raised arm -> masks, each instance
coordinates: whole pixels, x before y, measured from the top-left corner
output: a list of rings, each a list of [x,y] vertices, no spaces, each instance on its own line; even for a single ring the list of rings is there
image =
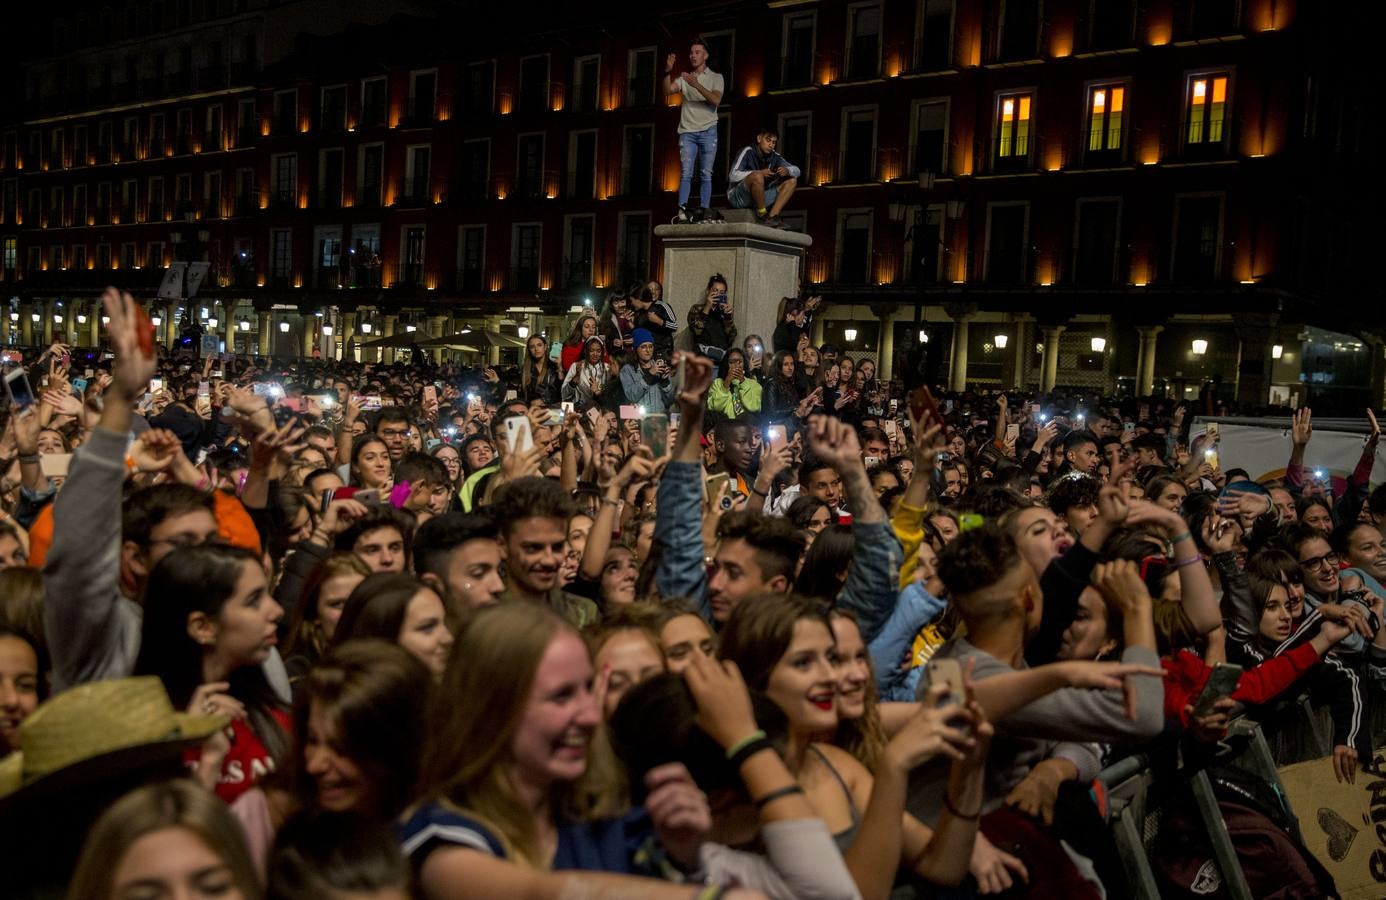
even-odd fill
[[[72,465],[67,482],[54,502],[53,541],[44,566],[44,619],[52,660],[55,692],[84,681],[128,675],[138,638],[138,623],[119,619],[122,485],[126,474],[124,459],[134,402],[144,393],[155,370],[153,347],[147,354],[141,343],[141,328],[150,327],[132,297],[109,288],[103,297],[108,335],[116,355],[112,382],[107,390],[101,419]]]
[[[654,538],[664,548],[655,577],[657,587],[663,597],[688,597],[699,605],[699,610],[706,620],[711,621],[711,610],[706,598],[707,579],[701,535],[701,499],[703,490],[700,439],[702,435],[705,399],[712,381],[711,362],[697,355],[680,352],[685,366],[684,387],[677,400],[681,413],[681,422],[672,452],[672,458],[660,480],[657,493],[657,514]]]

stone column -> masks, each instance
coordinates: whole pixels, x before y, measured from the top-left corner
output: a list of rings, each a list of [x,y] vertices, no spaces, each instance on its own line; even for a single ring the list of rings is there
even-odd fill
[[[41,318],[43,341],[45,347],[49,346],[53,343],[54,337],[54,324],[52,316],[56,307],[50,301],[41,301],[39,306]]]
[[[948,304],[944,309],[954,322],[952,347],[950,357],[949,382],[949,391],[960,392],[966,390],[968,359],[968,348],[970,335],[969,322],[976,312],[976,307],[972,305]]]
[[[387,314],[382,317],[382,333],[384,337],[394,336],[396,329],[396,324],[399,316]],[[381,354],[378,360],[386,364],[393,364],[395,357],[394,349],[381,348]]]
[[[1043,371],[1041,385],[1041,392],[1047,392],[1052,391],[1056,385],[1061,336],[1067,326],[1059,325],[1047,325],[1043,327],[1044,339]]]
[[[1157,340],[1159,333],[1163,331],[1163,326],[1155,325],[1137,327],[1140,338],[1140,345],[1137,366],[1137,395],[1143,397],[1153,393],[1153,384],[1157,347]]]
[[[1030,321],[1022,318],[1016,321],[1013,335],[1011,339],[1014,343],[1013,350],[1013,371],[1011,384],[1013,389],[1019,390],[1025,386],[1025,362],[1029,355],[1028,351],[1031,345],[1031,339],[1028,326]]]
[[[33,346],[35,342],[34,337],[34,327],[33,314],[38,305],[34,304],[27,307],[21,306],[20,313],[20,319],[22,343],[26,346]]]
[[[1279,318],[1278,313],[1243,312],[1234,314],[1233,321],[1240,344],[1237,376],[1236,399],[1239,404],[1250,406],[1263,406],[1268,403],[1272,370],[1271,345]]]
[[[349,362],[355,361],[355,338],[357,319],[357,312],[343,312],[340,321],[342,344],[342,359]]]
[[[877,379],[887,383],[892,376],[894,357],[894,338],[893,319],[898,307],[894,304],[875,304],[871,306],[872,313],[878,318],[880,337],[878,342]]]
[[[429,338],[438,338],[444,336],[445,333],[444,329],[447,321],[447,316],[443,315],[434,315],[429,317],[428,322]],[[431,356],[434,364],[441,364],[443,358],[444,350],[440,346],[432,349]]]
[[[8,345],[13,342],[12,338],[15,332],[15,321],[10,318],[10,309],[4,309],[0,314],[0,340],[3,344]]]
[[[257,330],[258,352],[261,357],[267,357],[271,355],[273,321],[270,313],[265,311],[257,311],[257,318],[258,332]]]
[[[312,358],[314,342],[321,338],[321,329],[324,319],[314,315],[310,312],[305,313],[301,311],[302,328],[301,343],[301,354],[303,358]],[[323,357],[327,355],[324,348]]]
[[[797,294],[802,258],[813,240],[807,235],[749,223],[728,222],[720,224],[686,225],[658,225],[654,231],[664,244],[663,282],[667,285],[703,285],[710,274],[720,271],[727,279],[730,296],[735,300],[733,317],[741,341],[750,334],[759,334],[769,348],[776,325],[776,314],[781,298]],[[679,312],[681,325],[686,329],[685,306]],[[675,337],[676,345],[685,345],[682,331]],[[563,335],[551,332],[550,339],[561,340]]]
[[[484,319],[484,331],[493,336],[499,332],[501,316],[489,316]],[[485,351],[488,365],[494,366],[499,364],[501,351],[499,346],[492,344]],[[538,331],[531,331],[531,335],[544,332],[547,328],[547,320],[541,317],[533,326]],[[521,355],[522,362],[526,352],[522,348]]]
[[[90,332],[90,346],[94,348],[99,348],[101,344],[102,318],[104,314],[103,308],[99,302],[93,304],[89,312],[88,325]]]

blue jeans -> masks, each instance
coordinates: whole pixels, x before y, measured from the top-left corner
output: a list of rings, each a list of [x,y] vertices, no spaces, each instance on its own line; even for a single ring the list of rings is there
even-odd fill
[[[700,207],[710,208],[712,187],[712,170],[717,144],[717,130],[715,125],[703,131],[679,134],[679,143],[681,174],[678,200],[679,206],[686,206],[689,198],[695,161],[698,163],[700,176]]]

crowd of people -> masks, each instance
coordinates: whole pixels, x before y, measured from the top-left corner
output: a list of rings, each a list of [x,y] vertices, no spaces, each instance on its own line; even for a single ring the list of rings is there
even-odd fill
[[[15,390],[0,446],[0,834],[15,859],[4,893],[16,897],[825,898],[1125,895],[1121,858],[1088,788],[1102,769],[1139,751],[1160,759],[1163,814],[1198,817],[1190,774],[1232,767],[1234,717],[1258,721],[1283,763],[1314,756],[1318,718],[1332,734],[1324,770],[1349,783],[1373,763],[1383,730],[1386,490],[1369,490],[1376,420],[1355,472],[1324,480],[1305,467],[1312,413],[1298,411],[1285,478],[1256,483],[1178,403],[977,390],[934,396],[880,379],[874,362],[810,340],[818,298],[785,298],[769,349],[756,334],[738,342],[724,280],[714,275],[689,317],[692,348],[674,349],[678,320],[657,282],[614,296],[561,341],[533,335],[517,367],[180,356],[156,347],[142,306],[113,288],[103,298],[109,354],[55,346],[25,361],[33,402]],[[1279,851],[1247,875],[1257,896],[1330,897],[1334,883],[1273,809],[1259,808],[1241,792],[1231,799],[1262,818]],[[1212,854],[1181,831],[1150,851],[1170,896],[1194,895],[1180,874]]]

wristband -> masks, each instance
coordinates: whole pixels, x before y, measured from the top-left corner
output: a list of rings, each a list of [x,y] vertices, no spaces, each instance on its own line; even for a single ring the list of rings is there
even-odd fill
[[[1176,544],[1184,540],[1191,538],[1191,533],[1187,530],[1184,532],[1169,539],[1171,544]]]
[[[758,729],[734,744],[726,752],[726,757],[730,760],[740,753],[742,749],[759,740],[766,739],[767,735],[764,731]]]
[[[1171,567],[1176,569],[1202,562],[1201,556],[1197,556],[1183,560],[1176,560],[1171,562]]]
[[[599,499],[601,504],[608,504],[619,507],[621,504],[621,500],[603,496]]]
[[[797,794],[802,795],[804,792],[802,788],[796,784],[792,784],[770,792],[762,797],[753,801],[757,810],[761,810],[773,801],[789,796]]]
[[[944,803],[946,810],[956,818],[968,821],[975,821],[979,819],[981,812],[980,805],[977,813],[970,815],[963,814],[955,808],[946,790],[945,792]]]
[[[38,464],[40,460],[39,454],[36,452],[34,453],[20,453],[17,458],[21,463]],[[133,468],[132,462],[127,457],[127,466]]]

